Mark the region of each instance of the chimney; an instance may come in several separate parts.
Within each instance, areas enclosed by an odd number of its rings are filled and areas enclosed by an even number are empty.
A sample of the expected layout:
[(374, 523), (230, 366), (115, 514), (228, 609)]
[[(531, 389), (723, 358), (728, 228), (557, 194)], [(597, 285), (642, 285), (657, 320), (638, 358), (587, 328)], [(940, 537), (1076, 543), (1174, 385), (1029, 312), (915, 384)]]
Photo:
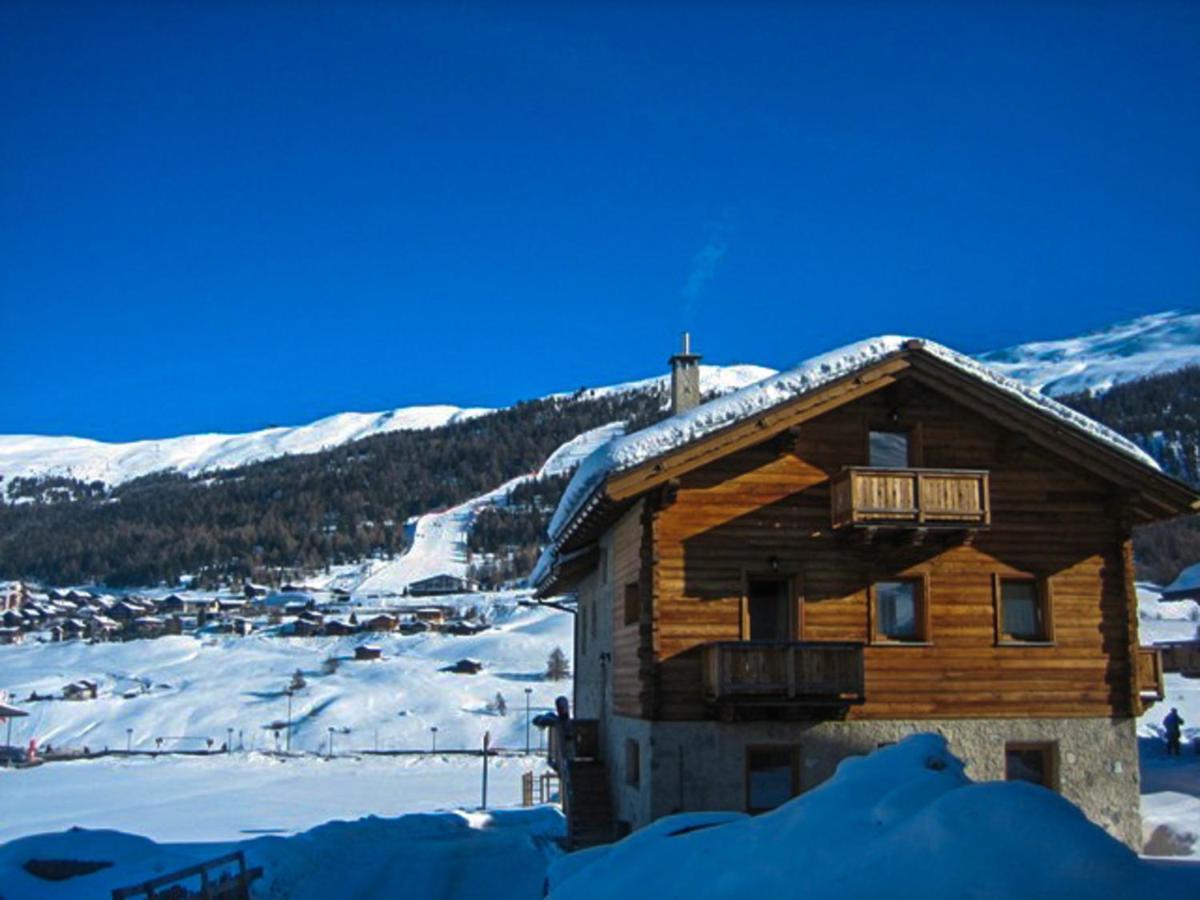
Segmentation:
[(691, 352), (689, 332), (684, 332), (682, 336), (682, 351), (670, 357), (669, 362), (671, 369), (671, 414), (676, 415), (696, 407), (700, 401), (699, 355)]

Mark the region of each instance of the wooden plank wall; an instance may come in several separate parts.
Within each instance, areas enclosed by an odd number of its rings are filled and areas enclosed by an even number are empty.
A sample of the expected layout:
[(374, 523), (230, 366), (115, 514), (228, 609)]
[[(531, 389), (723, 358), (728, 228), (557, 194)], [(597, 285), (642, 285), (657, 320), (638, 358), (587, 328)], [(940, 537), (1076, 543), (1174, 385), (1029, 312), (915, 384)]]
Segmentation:
[(613, 647), (612, 651), (613, 709), (618, 715), (637, 716), (642, 712), (640, 697), (641, 689), (639, 648), (640, 644), (640, 624), (626, 625), (624, 619), (626, 585), (639, 583), (641, 577), (642, 531), (642, 517), (641, 504), (637, 504), (619, 519), (612, 532), (612, 609)]
[[(1130, 644), (1136, 640), (1126, 598), (1121, 529), (1107, 485), (979, 417), (942, 394), (909, 381), (802, 424), (795, 447), (787, 451), (770, 442), (726, 457), (683, 477), (674, 502), (657, 512), (653, 526), (657, 669), (652, 716), (685, 720), (703, 717), (699, 644), (741, 638), (740, 604), (745, 574), (769, 572), (773, 557), (779, 571), (797, 578), (797, 639), (866, 641), (868, 634), (867, 588), (872, 580), (903, 575), (925, 577), (931, 606), (931, 646), (868, 646), (865, 657), (867, 702), (849, 713), (854, 718), (1084, 716), (1132, 714)], [(882, 422), (895, 410), (921, 435), (924, 467), (990, 469), (993, 525), (969, 545), (928, 540), (919, 545), (831, 532), (829, 478), (844, 465), (865, 465), (867, 424)], [(993, 578), (995, 573), (1046, 576), (1051, 587), (1056, 644), (1051, 647), (996, 647)]]

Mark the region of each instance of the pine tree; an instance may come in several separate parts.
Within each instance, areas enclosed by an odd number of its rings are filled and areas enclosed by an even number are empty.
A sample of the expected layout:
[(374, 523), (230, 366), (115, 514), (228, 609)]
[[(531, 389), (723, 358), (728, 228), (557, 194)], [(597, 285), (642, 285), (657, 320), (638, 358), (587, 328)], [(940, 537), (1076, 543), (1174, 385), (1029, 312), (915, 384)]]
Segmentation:
[(548, 659), (546, 673), (546, 677), (553, 681), (558, 681), (563, 680), (570, 676), (571, 672), (570, 665), (565, 653), (560, 647), (555, 647)]

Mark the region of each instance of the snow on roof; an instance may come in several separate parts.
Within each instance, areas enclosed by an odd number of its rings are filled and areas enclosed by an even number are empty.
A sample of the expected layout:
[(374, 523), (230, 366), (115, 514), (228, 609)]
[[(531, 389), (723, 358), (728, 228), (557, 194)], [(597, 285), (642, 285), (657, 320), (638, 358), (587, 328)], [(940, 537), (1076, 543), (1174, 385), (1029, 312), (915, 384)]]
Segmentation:
[(1163, 593), (1173, 593), (1200, 589), (1200, 563), (1196, 563), (1184, 569), (1169, 586), (1163, 589)]
[[(561, 539), (564, 531), (609, 474), (627, 470), (764, 411), (854, 373), (901, 351), (908, 340), (921, 340), (923, 350), (967, 374), (1097, 440), (1154, 470), (1160, 469), (1154, 459), (1123, 436), (1043, 394), (972, 359), (935, 342), (896, 335), (885, 335), (857, 342), (807, 360), (800, 365), (634, 433), (611, 440), (592, 453), (580, 465), (567, 488), (547, 530), (553, 543)], [(536, 571), (545, 571), (540, 562)]]

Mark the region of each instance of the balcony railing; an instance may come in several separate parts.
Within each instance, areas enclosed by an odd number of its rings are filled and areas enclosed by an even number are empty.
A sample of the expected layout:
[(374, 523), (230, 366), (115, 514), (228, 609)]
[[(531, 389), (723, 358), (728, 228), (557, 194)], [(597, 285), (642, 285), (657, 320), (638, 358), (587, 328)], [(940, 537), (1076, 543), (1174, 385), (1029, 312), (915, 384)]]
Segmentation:
[(1161, 701), (1165, 696), (1162, 652), (1156, 647), (1138, 647), (1136, 655), (1136, 680), (1138, 696), (1143, 708), (1147, 708), (1157, 701)]
[(704, 693), (710, 702), (720, 704), (816, 706), (841, 707), (863, 702), (865, 698), (864, 685), (863, 646), (857, 643), (839, 642), (780, 642), (747, 641), (714, 643), (703, 646)]
[(835, 528), (850, 526), (886, 526), (912, 528), (937, 527), (975, 528), (990, 525), (988, 471), (952, 469), (897, 469), (848, 467), (833, 477), (831, 484), (832, 523)]

